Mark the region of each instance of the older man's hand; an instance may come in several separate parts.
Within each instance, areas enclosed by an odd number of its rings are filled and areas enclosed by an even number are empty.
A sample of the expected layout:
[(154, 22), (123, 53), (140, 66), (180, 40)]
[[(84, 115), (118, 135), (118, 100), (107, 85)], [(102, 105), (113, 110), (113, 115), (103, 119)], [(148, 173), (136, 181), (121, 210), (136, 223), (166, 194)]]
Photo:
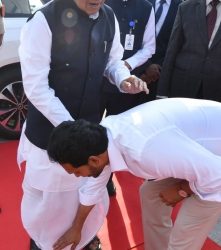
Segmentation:
[(121, 90), (122, 90), (127, 93), (134, 94), (139, 93), (144, 91), (147, 94), (149, 94), (149, 88), (148, 90), (147, 86), (146, 82), (145, 82), (139, 78), (133, 75), (123, 81), (122, 82), (120, 85)]

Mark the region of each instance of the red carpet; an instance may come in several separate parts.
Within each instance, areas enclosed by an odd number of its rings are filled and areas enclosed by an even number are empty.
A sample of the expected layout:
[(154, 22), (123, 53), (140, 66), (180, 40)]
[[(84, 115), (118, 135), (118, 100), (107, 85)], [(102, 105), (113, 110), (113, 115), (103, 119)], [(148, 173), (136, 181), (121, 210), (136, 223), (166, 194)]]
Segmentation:
[[(101, 239), (104, 250), (144, 250), (143, 241), (142, 231), (141, 216), (139, 200), (139, 187), (142, 183), (142, 180), (133, 176), (128, 173), (124, 172), (118, 172), (114, 177), (114, 182), (117, 188), (117, 194), (116, 198), (111, 198), (110, 209), (105, 223), (101, 229), (99, 236)], [(202, 250), (221, 250), (221, 247), (219, 246), (209, 239), (207, 239)], [(173, 211), (172, 217), (174, 221), (179, 208), (180, 207), (176, 207)]]
[[(131, 249), (136, 250), (144, 250), (143, 245), (143, 240), (141, 222), (141, 217), (138, 192), (139, 187), (142, 182), (140, 179), (132, 177), (130, 174), (121, 172), (113, 178), (117, 188), (117, 194), (116, 198), (111, 198), (111, 204), (107, 219), (104, 224), (99, 233), (102, 242), (103, 250), (127, 250)], [(9, 142), (5, 143), (0, 143), (0, 153), (1, 157), (0, 170), (0, 206), (1, 210), (0, 217), (0, 250), (29, 250), (29, 239), (22, 227), (20, 217), (20, 202), (22, 193), (21, 188), (21, 183), (23, 174), (19, 170), (16, 163), (16, 156), (17, 142)], [(208, 239), (205, 244), (203, 250), (221, 250), (221, 247), (217, 246), (215, 243)], [(177, 209), (175, 209), (173, 217), (177, 214)], [(121, 186), (117, 183), (121, 183)]]
[(29, 244), (29, 239), (22, 227), (20, 217), (20, 203), (22, 191), (21, 188), (21, 183), (23, 174), (19, 170), (16, 161), (16, 156), (17, 142), (10, 142), (8, 143), (0, 143), (0, 154), (1, 158), (0, 163), (0, 205), (1, 209), (0, 220), (0, 250), (28, 250)]

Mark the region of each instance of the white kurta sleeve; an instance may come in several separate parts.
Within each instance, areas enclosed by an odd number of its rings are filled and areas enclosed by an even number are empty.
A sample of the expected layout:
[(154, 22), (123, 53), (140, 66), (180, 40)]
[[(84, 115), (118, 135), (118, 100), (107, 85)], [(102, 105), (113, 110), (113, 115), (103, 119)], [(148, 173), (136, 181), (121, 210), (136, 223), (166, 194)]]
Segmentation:
[(106, 76), (112, 84), (115, 84), (120, 90), (120, 84), (121, 82), (129, 77), (130, 77), (130, 72), (128, 68), (124, 65), (124, 61), (120, 60), (122, 59), (124, 50), (121, 44), (120, 40), (120, 36), (119, 25), (117, 20), (115, 16), (115, 33), (113, 42), (108, 61), (104, 74), (104, 76)]
[(111, 170), (110, 166), (106, 166), (98, 178), (88, 177), (88, 179), (86, 183), (79, 189), (79, 197), (80, 203), (86, 206), (88, 206), (100, 203), (103, 199), (105, 192), (107, 192), (106, 186), (111, 174)]
[(51, 53), (52, 35), (50, 29), (46, 20), (43, 14), (39, 10), (35, 15), (30, 21), (26, 23), (22, 31), (21, 36), (21, 44), (19, 49), (19, 53), (21, 64), (23, 83), (26, 96), (35, 107), (55, 126), (59, 125), (62, 121), (67, 120), (74, 120), (59, 99), (55, 95), (54, 90), (50, 88), (48, 80), (48, 76), (50, 68), (51, 57)]
[(129, 64), (132, 69), (132, 70), (145, 63), (148, 59), (152, 57), (152, 56), (155, 52), (156, 43), (155, 34), (155, 19), (154, 12), (153, 8), (152, 8), (149, 19), (146, 25), (144, 35), (143, 37), (142, 48), (135, 53), (132, 57), (126, 59), (127, 63)]

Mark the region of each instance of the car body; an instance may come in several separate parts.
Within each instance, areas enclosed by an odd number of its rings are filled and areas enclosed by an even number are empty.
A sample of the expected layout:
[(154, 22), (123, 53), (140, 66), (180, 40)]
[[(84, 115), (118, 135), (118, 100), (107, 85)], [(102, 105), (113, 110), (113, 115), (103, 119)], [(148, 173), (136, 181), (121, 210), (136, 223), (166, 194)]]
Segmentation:
[(19, 138), (21, 132), (22, 126), (26, 117), (27, 109), (27, 99), (24, 93), (22, 82), (21, 72), (19, 60), (18, 51), (21, 30), (27, 19), (33, 12), (42, 6), (42, 2), (39, 0), (1, 0), (5, 7), (5, 15), (4, 19), (5, 27), (5, 32), (2, 46), (0, 48), (0, 136), (6, 138), (10, 139), (14, 139)]

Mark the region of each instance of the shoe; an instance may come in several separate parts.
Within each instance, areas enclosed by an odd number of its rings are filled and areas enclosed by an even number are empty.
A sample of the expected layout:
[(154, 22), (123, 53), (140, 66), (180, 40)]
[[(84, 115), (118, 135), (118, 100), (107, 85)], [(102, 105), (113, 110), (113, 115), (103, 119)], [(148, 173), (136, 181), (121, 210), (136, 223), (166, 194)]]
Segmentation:
[(30, 241), (30, 250), (41, 250), (36, 244), (34, 240), (32, 238)]
[(107, 189), (109, 196), (115, 196), (116, 194), (116, 188), (112, 180), (108, 182), (107, 185)]
[(100, 240), (96, 235), (83, 249), (84, 250), (102, 250)]

